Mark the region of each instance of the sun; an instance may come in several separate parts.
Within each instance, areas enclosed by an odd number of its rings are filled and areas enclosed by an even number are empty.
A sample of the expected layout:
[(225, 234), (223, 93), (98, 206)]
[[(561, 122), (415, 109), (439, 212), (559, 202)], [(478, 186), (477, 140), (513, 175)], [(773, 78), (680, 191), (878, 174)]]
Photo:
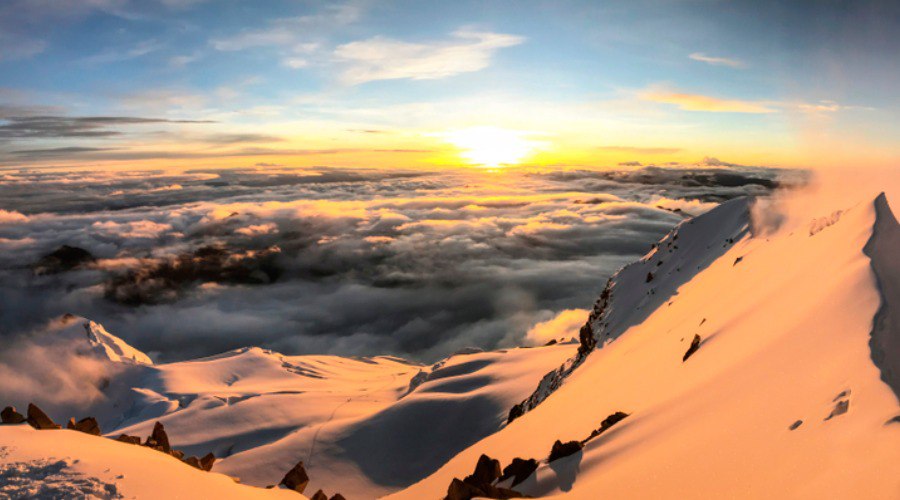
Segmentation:
[(455, 146), (460, 150), (460, 156), (472, 164), (487, 168), (494, 168), (516, 164), (533, 152), (537, 148), (538, 143), (526, 137), (531, 133), (519, 131), (486, 126), (479, 126), (453, 131), (443, 134), (444, 139)]

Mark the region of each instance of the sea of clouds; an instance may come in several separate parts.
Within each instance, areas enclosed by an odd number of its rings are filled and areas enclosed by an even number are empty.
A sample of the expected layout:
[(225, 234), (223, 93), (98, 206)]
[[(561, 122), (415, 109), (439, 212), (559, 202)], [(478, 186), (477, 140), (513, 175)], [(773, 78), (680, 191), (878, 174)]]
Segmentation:
[[(621, 170), (401, 171), (322, 168), (290, 169), (267, 165), (239, 170), (210, 170), (185, 172), (0, 169), (0, 337), (11, 339), (39, 329), (66, 312), (90, 318), (159, 361), (180, 360), (253, 344), (290, 354), (397, 355), (429, 362), (468, 346), (489, 349), (544, 342), (577, 326), (578, 309), (589, 309), (611, 273), (638, 257), (681, 220), (736, 196), (768, 194), (786, 172), (707, 160), (698, 166), (628, 167)], [(97, 260), (60, 272), (38, 271), (34, 264), (64, 244), (85, 249)]]

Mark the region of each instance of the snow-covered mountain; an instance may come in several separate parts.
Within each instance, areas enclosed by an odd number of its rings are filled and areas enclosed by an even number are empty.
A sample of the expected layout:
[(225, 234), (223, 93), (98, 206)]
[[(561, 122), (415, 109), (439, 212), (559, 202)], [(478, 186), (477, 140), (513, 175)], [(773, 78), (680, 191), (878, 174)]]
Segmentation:
[[(41, 342), (65, 340), (76, 353), (115, 367), (103, 382), (102, 397), (87, 407), (107, 436), (150, 434), (156, 421), (163, 423), (173, 445), (189, 455), (216, 454), (213, 470), (254, 486), (276, 485), (292, 466), (302, 460), (311, 480), (305, 494), (321, 489), (351, 498), (442, 498), (454, 482), (472, 474), (483, 453), (507, 466), (515, 458), (534, 459), (535, 471), (517, 461), (521, 481), (506, 478), (496, 482), (492, 464), (484, 459), (474, 482), (535, 497), (568, 495), (574, 498), (759, 498), (899, 498), (900, 489), (900, 229), (883, 196), (812, 221), (807, 228), (753, 234), (749, 199), (733, 200), (679, 225), (644, 257), (612, 277), (582, 329), (580, 342), (493, 352), (466, 352), (427, 367), (392, 357), (287, 356), (253, 347), (196, 360), (154, 365), (148, 357), (85, 318), (68, 317), (54, 325)], [(155, 497), (162, 493), (147, 488), (148, 469), (156, 480), (220, 498), (297, 493), (241, 487), (223, 475), (200, 472), (156, 451), (66, 430), (34, 430), (23, 425), (0, 427), (0, 476), (31, 470), (35, 485), (48, 466), (67, 481), (86, 481), (94, 487), (126, 496)], [(50, 415), (59, 421), (71, 416), (64, 409)]]
[(67, 346), (73, 354), (109, 364), (113, 378), (103, 380), (103, 398), (86, 408), (48, 412), (59, 422), (91, 414), (108, 437), (149, 435), (156, 421), (163, 423), (172, 444), (187, 455), (201, 456), (211, 451), (217, 458), (213, 470), (239, 479), (244, 484), (263, 486), (277, 484), (292, 466), (302, 460), (311, 480), (307, 490), (339, 491), (348, 498), (372, 498), (398, 490), (427, 476), (463, 449), (502, 427), (509, 408), (528, 394), (542, 374), (574, 353), (575, 343), (491, 352), (464, 352), (427, 367), (394, 357), (352, 358), (333, 356), (288, 356), (258, 348), (245, 348), (197, 360), (153, 365), (147, 356), (88, 319), (68, 316), (52, 324), (35, 342)]
[[(812, 221), (808, 229), (753, 237), (748, 231), (726, 237), (741, 226), (726, 205), (680, 227), (677, 251), (674, 232), (637, 265), (622, 271), (641, 274), (659, 258), (674, 263), (699, 262), (680, 251), (702, 252), (707, 247), (721, 256), (694, 269), (695, 276), (674, 289), (665, 281), (672, 267), (639, 286), (657, 306), (641, 322), (610, 330), (613, 341), (591, 352), (543, 402), (502, 429), (455, 456), (434, 475), (389, 498), (405, 499), (436, 498), (446, 493), (452, 479), (471, 475), (481, 454), (487, 454), (506, 466), (515, 458), (539, 460), (539, 468), (515, 489), (535, 497), (568, 495), (574, 498), (900, 498), (900, 411), (898, 386), (900, 331), (900, 229), (883, 195), (835, 215)], [(555, 441), (585, 440), (583, 448), (565, 458), (546, 463)], [(605, 418), (619, 411), (629, 416), (590, 440)], [(687, 227), (709, 227), (693, 243), (686, 235)], [(612, 304), (621, 283), (613, 283)], [(690, 349), (694, 336), (700, 336), (697, 348)], [(600, 316), (598, 323), (617, 325)]]

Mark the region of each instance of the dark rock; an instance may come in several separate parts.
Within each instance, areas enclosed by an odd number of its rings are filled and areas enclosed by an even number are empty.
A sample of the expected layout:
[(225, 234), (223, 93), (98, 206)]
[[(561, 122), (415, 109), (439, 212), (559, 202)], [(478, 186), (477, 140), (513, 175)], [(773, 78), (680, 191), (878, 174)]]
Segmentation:
[(174, 449), (169, 452), (173, 457), (174, 457), (180, 460), (184, 460), (184, 452), (179, 450), (174, 450)]
[(66, 425), (66, 429), (73, 430), (75, 429), (75, 421), (73, 417), (70, 417)]
[(696, 334), (692, 340), (691, 344), (686, 352), (683, 357), (683, 362), (687, 360), (691, 356), (698, 350), (701, 342), (701, 337)]
[(552, 339), (546, 343), (545, 346), (551, 346), (557, 344), (558, 341), (556, 339)]
[(571, 441), (564, 443), (558, 440), (553, 445), (548, 459), (548, 463), (574, 454), (582, 449), (582, 444), (578, 441)]
[(165, 453), (169, 453), (171, 449), (168, 438), (163, 425), (157, 421), (154, 425), (153, 431), (144, 444), (146, 446), (156, 449)]
[(741, 256), (736, 258), (733, 264), (733, 266), (735, 266), (743, 260), (743, 256)]
[(35, 275), (54, 274), (73, 270), (95, 261), (94, 257), (91, 253), (84, 249), (67, 245), (63, 245), (52, 252), (44, 256), (32, 265), (32, 270)]
[(473, 498), (486, 496), (485, 492), (473, 485), (464, 482), (455, 477), (449, 486), (445, 500), (470, 500)]
[(195, 456), (190, 456), (182, 460), (186, 463), (198, 469), (202, 469), (199, 459)]
[(330, 499), (331, 500), (346, 500), (344, 496), (339, 493), (335, 493)]
[(585, 356), (595, 348), (597, 341), (594, 335), (593, 329), (589, 320), (581, 328), (579, 332), (579, 340), (580, 344), (578, 350), (578, 354), (581, 356)]
[(21, 414), (17, 412), (16, 408), (11, 406), (7, 406), (0, 413), (0, 418), (3, 424), (20, 424), (26, 421), (26, 418)]
[(303, 465), (303, 461), (299, 461), (284, 477), (280, 483), (289, 489), (302, 493), (305, 489), (309, 482), (309, 477)]
[(838, 401), (837, 403), (828, 417), (825, 418), (826, 421), (831, 419), (837, 416), (845, 414), (849, 409), (850, 404), (849, 400)]
[(618, 411), (606, 417), (601, 423), (601, 426), (597, 429), (593, 431), (589, 437), (582, 443), (586, 443), (588, 441), (601, 434), (614, 425), (629, 416), (629, 414), (619, 411)]
[(321, 489), (317, 491), (316, 491), (310, 499), (311, 500), (328, 500), (328, 498), (326, 494)]
[(525, 413), (524, 408), (524, 402), (514, 405), (510, 410), (508, 416), (507, 423), (510, 423), (517, 418), (521, 416)]
[(538, 466), (538, 462), (534, 459), (528, 459), (514, 458), (511, 463), (504, 468), (501, 477), (499, 478), (501, 482), (513, 477), (513, 480), (510, 486), (515, 486), (525, 480), (535, 471)]
[(201, 468), (206, 471), (210, 471), (214, 464), (216, 459), (213, 453), (210, 452), (200, 458)]
[(651, 282), (654, 278), (654, 275), (651, 273), (653, 272), (648, 272), (646, 279), (646, 283), (647, 283)]
[(471, 484), (490, 484), (500, 477), (501, 473), (501, 467), (499, 461), (483, 454), (478, 458), (474, 473), (466, 478), (465, 481)]
[(141, 443), (141, 438), (137, 436), (132, 436), (124, 434), (120, 434), (116, 439), (118, 441), (131, 444), (140, 445)]
[(789, 430), (793, 431), (801, 426), (803, 422), (802, 420), (797, 420), (789, 426)]
[(98, 436), (102, 434), (98, 423), (96, 419), (92, 417), (86, 417), (74, 423), (73, 429), (78, 431)]
[(27, 422), (36, 429), (44, 430), (53, 429), (61, 429), (60, 425), (54, 423), (52, 419), (48, 416), (39, 408), (35, 404), (30, 403), (27, 410)]

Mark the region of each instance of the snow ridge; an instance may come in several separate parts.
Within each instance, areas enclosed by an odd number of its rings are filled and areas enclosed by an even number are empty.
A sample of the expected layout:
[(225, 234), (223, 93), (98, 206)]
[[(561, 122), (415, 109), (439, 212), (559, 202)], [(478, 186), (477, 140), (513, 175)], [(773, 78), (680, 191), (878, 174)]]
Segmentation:
[(876, 217), (871, 237), (863, 251), (871, 260), (871, 265), (881, 297), (881, 304), (874, 320), (869, 344), (873, 361), (881, 372), (881, 378), (893, 391), (900, 401), (900, 311), (891, 308), (891, 304), (900, 304), (900, 261), (897, 257), (897, 249), (900, 249), (900, 227), (886, 200), (885, 194), (881, 193), (875, 200)]
[(563, 384), (564, 380), (575, 370), (598, 345), (602, 346), (615, 340), (631, 327), (639, 324), (676, 294), (680, 287), (724, 254), (731, 246), (749, 233), (752, 198), (741, 197), (721, 204), (704, 214), (683, 221), (652, 247), (651, 251), (639, 260), (623, 267), (610, 278), (580, 332), (580, 346), (577, 354), (555, 370), (546, 374), (532, 394), (509, 411), (508, 423), (512, 421), (538, 405)]

